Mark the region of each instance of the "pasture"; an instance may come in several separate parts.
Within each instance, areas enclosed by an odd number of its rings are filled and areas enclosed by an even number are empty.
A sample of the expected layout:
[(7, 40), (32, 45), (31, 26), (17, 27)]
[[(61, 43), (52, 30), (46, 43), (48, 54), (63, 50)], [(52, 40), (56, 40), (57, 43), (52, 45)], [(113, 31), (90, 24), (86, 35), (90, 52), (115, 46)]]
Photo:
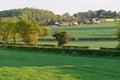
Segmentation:
[[(79, 39), (82, 38), (104, 38), (102, 39), (107, 38), (117, 38), (116, 33), (117, 35), (116, 30), (117, 32), (116, 25), (118, 23), (105, 23), (107, 24), (103, 24), (87, 25), (76, 26), (70, 27), (51, 27), (51, 33), (50, 37), (55, 33), (53, 32), (60, 31), (68, 31), (70, 33), (70, 37), (73, 38)], [(93, 48), (108, 47), (114, 47), (118, 46), (118, 41), (116, 40), (101, 40), (103, 41), (98, 40), (94, 41), (96, 40), (91, 41), (93, 40), (88, 41), (90, 40), (87, 41), (86, 40), (82, 41), (69, 41), (68, 44), (65, 45), (74, 46), (72, 45), (77, 46), (75, 45), (80, 46), (90, 46), (88, 47)], [(40, 44), (57, 44), (57, 42), (55, 41), (40, 41)]]
[(71, 37), (78, 38), (116, 38), (116, 23), (108, 23), (110, 24), (106, 23), (108, 24), (103, 24), (91, 25), (87, 25), (81, 26), (83, 25), (79, 26), (75, 27), (76, 26), (70, 27), (52, 27), (51, 30), (51, 36), (54, 32), (59, 31), (68, 31), (71, 35)]
[(95, 58), (86, 57), (82, 57), (66, 56), (58, 55), (55, 53), (45, 52), (29, 51), (19, 50), (1, 49), (0, 47), (0, 80), (119, 80), (120, 76), (120, 61), (119, 59)]
[[(39, 43), (41, 45), (45, 44), (47, 45), (51, 44), (49, 45), (57, 45), (57, 41), (47, 41), (41, 40), (41, 38), (44, 39), (54, 38), (51, 36), (55, 33), (53, 32), (60, 31), (68, 31), (70, 33), (70, 37), (73, 38), (79, 39), (86, 38), (104, 38), (102, 39), (107, 38), (116, 38), (116, 23), (106, 23), (108, 24), (103, 24), (87, 25), (81, 26), (65, 27), (51, 27), (51, 35), (46, 37), (41, 37)], [(70, 41), (65, 45), (70, 46), (88, 46), (92, 49), (103, 47), (109, 47), (113, 48), (117, 46), (118, 46), (119, 42), (116, 40), (82, 40), (84, 41), (78, 40), (79, 41), (75, 40), (77, 41)], [(20, 41), (22, 40), (18, 40), (17, 44), (18, 43), (22, 44), (24, 43)]]
[[(66, 44), (64, 45), (67, 46), (89, 46), (91, 50), (92, 49), (99, 49), (100, 47), (104, 47), (113, 48), (118, 46), (119, 42), (117, 41), (70, 41)], [(53, 45), (57, 45), (57, 41), (40, 41), (39, 44), (44, 45), (42, 44)]]

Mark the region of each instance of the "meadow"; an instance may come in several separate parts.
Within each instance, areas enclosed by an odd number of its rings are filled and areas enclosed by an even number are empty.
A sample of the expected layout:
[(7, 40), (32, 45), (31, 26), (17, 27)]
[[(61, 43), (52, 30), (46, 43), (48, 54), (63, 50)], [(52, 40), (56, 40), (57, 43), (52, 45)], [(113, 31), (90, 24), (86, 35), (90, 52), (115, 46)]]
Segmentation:
[[(53, 32), (60, 31), (66, 31), (70, 33), (70, 37), (73, 38), (79, 39), (86, 38), (104, 38), (102, 39), (107, 38), (117, 38), (116, 33), (117, 35), (116, 30), (117, 32), (116, 25), (118, 23), (114, 22), (112, 23), (101, 24), (89, 25), (83, 25), (68, 27), (51, 27), (51, 35), (47, 38), (49, 38), (55, 33)], [(84, 40), (83, 41), (77, 40), (79, 41), (69, 41), (68, 44), (65, 45), (74, 46), (72, 45), (77, 46), (75, 45), (80, 46), (88, 46), (93, 49), (93, 48), (108, 47), (114, 47), (118, 46), (118, 41), (116, 40), (86, 40), (88, 41)], [(55, 41), (40, 41), (39, 44), (52, 44), (57, 45), (57, 42)]]
[(72, 39), (72, 37), (77, 38), (116, 38), (116, 29), (117, 31), (116, 27), (116, 23), (105, 23), (107, 24), (103, 24), (89, 25), (82, 25), (78, 26), (66, 27), (52, 27), (51, 30), (51, 35), (55, 34), (54, 33), (54, 32), (59, 31), (66, 31), (70, 33), (72, 35), (70, 35)]
[(97, 57), (99, 58), (91, 57), (79, 57), (63, 55), (58, 55), (55, 53), (48, 52), (44, 52), (30, 51), (19, 50), (1, 49), (0, 47), (0, 80), (119, 80), (120, 78), (120, 59), (107, 58)]
[[(118, 46), (119, 42), (117, 41), (113, 41), (109, 40), (111, 41), (70, 41), (66, 44), (64, 45), (67, 46), (89, 46), (90, 49), (99, 49), (100, 47), (104, 47), (113, 48)], [(57, 45), (57, 41), (40, 41), (39, 44), (44, 45)]]
[[(51, 27), (51, 34), (49, 36), (45, 37), (41, 37), (39, 42), (40, 45), (57, 45), (57, 41), (49, 41), (41, 40), (42, 39), (50, 39), (48, 38), (52, 39), (51, 38), (53, 39), (52, 34), (53, 36), (54, 32), (59, 31), (66, 31), (70, 33), (70, 38), (75, 38), (77, 39), (76, 40), (70, 41), (65, 45), (70, 46), (88, 46), (92, 49), (96, 49), (94, 48), (99, 49), (101, 47), (109, 47), (113, 48), (117, 46), (118, 46), (119, 42), (116, 40), (84, 40), (80, 41), (82, 40), (77, 40), (78, 39), (86, 38), (90, 39), (88, 38), (104, 38), (102, 39), (107, 38), (117, 38), (116, 33), (117, 35), (116, 30), (117, 32), (116, 25), (118, 23), (105, 23), (107, 24), (103, 24), (87, 25), (83, 25), (68, 27)], [(17, 43), (24, 44), (23, 41), (22, 43), (20, 38)]]

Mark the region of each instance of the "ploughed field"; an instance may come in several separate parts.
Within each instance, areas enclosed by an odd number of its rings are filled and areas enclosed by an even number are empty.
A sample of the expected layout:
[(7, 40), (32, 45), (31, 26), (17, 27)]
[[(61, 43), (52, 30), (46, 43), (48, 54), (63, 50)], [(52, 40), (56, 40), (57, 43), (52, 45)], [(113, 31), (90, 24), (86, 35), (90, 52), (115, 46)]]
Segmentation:
[(6, 49), (0, 48), (0, 80), (119, 80), (120, 78), (120, 59), (106, 58), (101, 58), (83, 57), (79, 57), (63, 55), (57, 55), (57, 53), (46, 52), (30, 51), (20, 50), (16, 50)]

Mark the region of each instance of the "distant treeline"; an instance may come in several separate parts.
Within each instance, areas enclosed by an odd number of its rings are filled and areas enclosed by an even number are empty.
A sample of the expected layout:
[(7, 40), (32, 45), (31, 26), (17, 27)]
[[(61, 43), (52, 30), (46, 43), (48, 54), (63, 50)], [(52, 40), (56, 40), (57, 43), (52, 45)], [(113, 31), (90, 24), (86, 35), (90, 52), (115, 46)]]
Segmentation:
[[(62, 15), (57, 15), (55, 14), (51, 11), (39, 9), (33, 8), (25, 8), (21, 9), (15, 9), (0, 11), (0, 18), (13, 18), (17, 20), (27, 20), (25, 19), (33, 20), (37, 20), (40, 24), (41, 25), (45, 26), (52, 25), (71, 25), (72, 23), (76, 24), (76, 22), (78, 23), (82, 21), (83, 23), (87, 23), (88, 21), (87, 19), (95, 18), (101, 18), (99, 19), (103, 18), (101, 19), (105, 18), (103, 19), (108, 18), (112, 18), (117, 19), (115, 18), (120, 18), (120, 12), (114, 11), (108, 10), (110, 11), (102, 10), (97, 10), (95, 11), (89, 10), (86, 12), (79, 12), (75, 14), (71, 15), (69, 13), (65, 13)], [(88, 18), (86, 19), (84, 18)]]
[(120, 12), (109, 10), (107, 11), (102, 9), (100, 10), (92, 11), (94, 10), (89, 10), (86, 12), (77, 12), (79, 13), (72, 15), (78, 18), (82, 17), (91, 18), (120, 18)]

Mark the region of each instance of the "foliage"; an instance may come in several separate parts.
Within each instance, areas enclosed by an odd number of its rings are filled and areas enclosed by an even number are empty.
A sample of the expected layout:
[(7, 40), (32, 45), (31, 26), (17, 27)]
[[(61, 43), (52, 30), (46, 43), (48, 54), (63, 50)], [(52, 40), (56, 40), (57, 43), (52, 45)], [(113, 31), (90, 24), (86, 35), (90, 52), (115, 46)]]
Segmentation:
[(42, 29), (43, 35), (41, 36), (50, 36), (51, 30), (51, 28), (49, 27), (42, 27)]
[(21, 50), (36, 51), (52, 52), (54, 53), (67, 55), (78, 56), (86, 56), (99, 57), (103, 56), (104, 57), (120, 57), (120, 48), (112, 48), (100, 47), (100, 51), (99, 49), (89, 49), (89, 46), (64, 46), (61, 48), (56, 48), (55, 45), (42, 45), (44, 46), (40, 45), (43, 47), (29, 47), (22, 45), (24, 46), (18, 46), (20, 45), (16, 46), (6, 45), (1, 45), (2, 48), (15, 49)]
[(99, 10), (95, 11), (97, 10), (93, 11), (94, 10), (89, 10), (86, 12), (79, 12), (76, 14), (73, 15), (78, 18), (84, 18), (82, 17), (89, 18), (120, 18), (120, 14), (119, 16), (120, 12), (113, 11), (109, 10), (108, 11), (101, 9)]
[(78, 22), (81, 24), (90, 24), (90, 23), (89, 19), (85, 18), (80, 18), (82, 19)]
[(24, 20), (23, 21), (19, 21), (16, 25), (18, 26), (16, 28), (18, 33), (20, 34), (23, 39), (23, 41), (24, 41), (26, 45), (30, 45), (31, 41), (32, 42), (36, 45), (39, 37), (39, 33), (40, 29), (39, 23), (35, 22), (37, 21)]
[[(15, 23), (14, 19), (10, 18), (2, 18), (0, 21), (0, 34), (3, 38), (3, 42), (4, 40), (7, 44), (8, 43), (8, 39), (12, 38), (12, 36), (15, 36), (15, 28), (14, 30), (16, 22)], [(15, 37), (14, 38), (15, 40)]]
[(53, 37), (55, 37), (58, 42), (58, 47), (60, 47), (67, 43), (69, 39), (70, 35), (68, 32), (64, 31), (62, 32), (58, 32), (54, 33)]
[(79, 12), (73, 15), (68, 14), (70, 13), (65, 13), (62, 15), (57, 15), (55, 14), (51, 11), (39, 9), (33, 8), (25, 8), (21, 9), (15, 9), (0, 11), (0, 18), (14, 18), (15, 21), (16, 19), (16, 21), (29, 19), (30, 20), (35, 20), (39, 22), (41, 26), (44, 26), (55, 25), (55, 23), (58, 23), (60, 27), (62, 25), (66, 26), (70, 26), (74, 25), (74, 22), (77, 22), (78, 23), (82, 21), (84, 25), (85, 24), (89, 24), (91, 22), (88, 20), (92, 20), (94, 18), (98, 18), (103, 20), (103, 19), (107, 18), (111, 18), (115, 20), (119, 19), (120, 17), (120, 12), (113, 11), (109, 10), (109, 11), (104, 10), (100, 10), (92, 11), (94, 10), (89, 10), (86, 12)]

